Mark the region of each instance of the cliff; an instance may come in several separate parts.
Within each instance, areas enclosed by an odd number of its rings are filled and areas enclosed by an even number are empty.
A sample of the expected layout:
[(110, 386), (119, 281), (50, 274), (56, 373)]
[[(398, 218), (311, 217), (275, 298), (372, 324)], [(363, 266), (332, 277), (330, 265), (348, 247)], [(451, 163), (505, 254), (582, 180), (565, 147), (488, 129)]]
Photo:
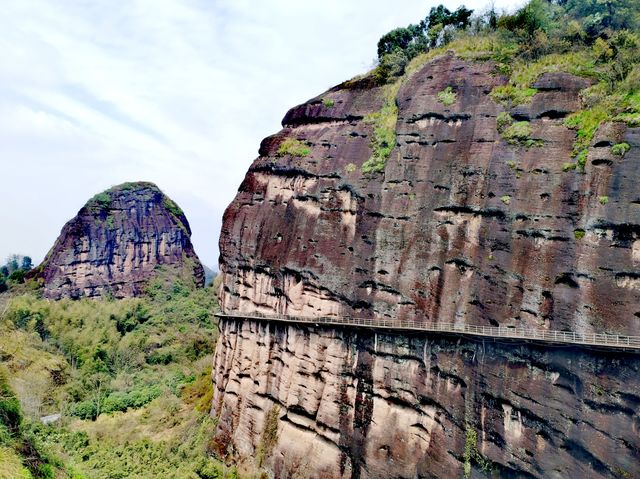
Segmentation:
[(181, 209), (154, 184), (145, 182), (121, 184), (95, 196), (63, 228), (59, 237), (41, 265), (34, 273), (44, 281), (43, 297), (51, 299), (87, 297), (95, 297), (109, 294), (116, 298), (137, 296), (142, 293), (147, 282), (162, 269), (173, 270), (193, 278), (197, 285), (203, 285), (204, 279), (203, 269), (190, 241), (191, 232), (188, 221)]
[[(347, 82), (287, 112), (280, 133), (265, 139), (235, 198), (225, 213), (220, 244), (222, 312), (408, 319), (461, 324), (512, 326), (582, 332), (640, 334), (640, 199), (636, 185), (640, 179), (640, 130), (621, 123), (602, 123), (578, 165), (573, 157), (576, 134), (564, 120), (584, 104), (580, 94), (592, 81), (559, 71), (540, 74), (531, 101), (505, 105), (491, 93), (508, 82), (491, 61), (470, 62), (448, 53), (431, 60), (393, 87), (376, 85), (368, 78)], [(477, 477), (492, 470), (500, 477), (634, 477), (640, 474), (638, 357), (632, 355), (488, 343), (418, 334), (410, 336), (224, 320), (213, 375), (217, 387), (212, 414), (219, 418), (217, 437), (221, 450), (233, 450), (244, 459), (263, 452), (260, 462), (281, 477), (296, 469), (305, 477)], [(394, 119), (392, 150), (380, 169), (370, 158), (384, 158), (385, 123)], [(277, 416), (277, 434), (265, 441), (269, 417)], [(624, 155), (612, 154), (612, 145), (627, 144)]]

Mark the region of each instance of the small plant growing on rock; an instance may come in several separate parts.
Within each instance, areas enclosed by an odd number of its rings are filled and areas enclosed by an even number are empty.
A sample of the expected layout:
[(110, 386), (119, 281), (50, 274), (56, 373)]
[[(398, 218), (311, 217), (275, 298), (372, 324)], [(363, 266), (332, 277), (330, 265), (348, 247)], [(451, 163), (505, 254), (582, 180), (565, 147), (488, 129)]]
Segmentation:
[(609, 201), (609, 197), (607, 196), (600, 196), (599, 199), (600, 204), (602, 205), (606, 205)]
[(350, 163), (345, 166), (345, 171), (348, 173), (352, 173), (356, 171), (357, 167), (354, 163)]
[(511, 160), (512, 161), (508, 161), (507, 164), (510, 169), (515, 169), (517, 165), (515, 161)]
[(441, 91), (437, 94), (438, 100), (441, 103), (446, 106), (449, 106), (455, 103), (457, 94), (453, 90), (451, 86), (450, 86)]
[(106, 192), (102, 192), (94, 196), (89, 202), (91, 208), (97, 211), (107, 211), (111, 206), (112, 200), (110, 195)]
[(334, 106), (334, 100), (330, 99), (323, 99), (323, 104), (326, 108), (330, 108)]
[(575, 230), (574, 231), (574, 236), (576, 240), (580, 240), (584, 238), (586, 233), (585, 230), (581, 229), (577, 229)]
[(279, 407), (277, 405), (273, 405), (266, 415), (261, 437), (260, 444), (258, 445), (257, 458), (258, 466), (261, 467), (266, 459), (270, 456), (278, 440), (278, 422), (280, 411)]
[(297, 139), (293, 138), (286, 138), (280, 145), (277, 151), (276, 155), (280, 157), (288, 155), (296, 157), (304, 157), (310, 154), (311, 150), (308, 145)]
[(612, 146), (611, 151), (611, 153), (615, 155), (623, 158), (630, 149), (630, 145), (627, 143), (622, 142), (624, 143), (619, 143)]
[(577, 166), (575, 163), (564, 163), (562, 169), (563, 172), (571, 171), (572, 170), (576, 170)]
[(513, 124), (514, 120), (508, 112), (502, 112), (496, 117), (497, 128), (499, 132), (503, 131), (508, 127)]
[(586, 165), (586, 163), (588, 155), (588, 150), (584, 148), (576, 157), (577, 167), (582, 171), (583, 171)]
[(500, 199), (505, 205), (509, 205), (511, 200), (511, 196), (509, 195), (503, 195)]
[(493, 100), (508, 108), (517, 105), (530, 103), (532, 98), (537, 92), (537, 90), (533, 88), (523, 87), (519, 87), (512, 85), (497, 86), (493, 89), (490, 95)]
[(511, 145), (523, 146), (527, 147), (542, 146), (543, 142), (542, 140), (535, 140), (531, 138), (532, 130), (529, 122), (525, 121), (522, 121), (513, 123), (509, 126), (503, 129), (501, 133), (503, 138)]

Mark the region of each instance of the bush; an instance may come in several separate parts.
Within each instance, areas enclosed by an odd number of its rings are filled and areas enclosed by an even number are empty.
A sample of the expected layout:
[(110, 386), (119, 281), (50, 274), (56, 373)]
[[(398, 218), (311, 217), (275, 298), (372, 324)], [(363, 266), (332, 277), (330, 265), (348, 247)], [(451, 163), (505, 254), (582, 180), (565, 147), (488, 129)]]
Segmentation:
[(611, 149), (612, 154), (616, 155), (617, 156), (624, 157), (626, 154), (630, 149), (630, 145), (627, 143), (619, 143), (614, 145), (613, 145)]
[(438, 93), (437, 96), (439, 102), (446, 106), (450, 106), (455, 103), (456, 99), (456, 94), (453, 90), (451, 86), (449, 86)]
[(280, 157), (288, 155), (296, 157), (303, 157), (307, 156), (311, 153), (311, 149), (307, 145), (301, 141), (293, 138), (286, 138), (280, 145), (277, 151), (276, 155)]
[(4, 425), (10, 433), (17, 433), (22, 422), (22, 414), (19, 401), (10, 389), (5, 377), (4, 373), (0, 372), (0, 424)]
[(505, 130), (508, 127), (513, 124), (514, 120), (508, 112), (502, 112), (497, 115), (496, 122), (498, 131), (501, 132)]
[(518, 145), (528, 147), (541, 146), (543, 141), (531, 139), (532, 130), (529, 122), (525, 121), (520, 122), (516, 122), (505, 128), (501, 133), (503, 138), (511, 145)]
[(402, 76), (405, 72), (406, 67), (409, 61), (409, 59), (403, 51), (399, 49), (383, 56), (375, 72), (375, 75), (378, 83), (382, 84), (387, 82), (389, 78)]

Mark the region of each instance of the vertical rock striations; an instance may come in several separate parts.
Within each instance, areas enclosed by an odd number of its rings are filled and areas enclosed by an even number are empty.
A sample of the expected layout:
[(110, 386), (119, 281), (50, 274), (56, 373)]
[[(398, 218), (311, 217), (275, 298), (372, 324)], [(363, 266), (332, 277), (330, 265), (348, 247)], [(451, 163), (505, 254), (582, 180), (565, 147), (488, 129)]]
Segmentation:
[[(281, 133), (265, 139), (236, 196), (225, 213), (221, 237), (222, 309), (227, 312), (403, 318), (439, 322), (640, 335), (640, 129), (618, 123), (602, 125), (591, 144), (583, 171), (568, 168), (576, 133), (564, 125), (565, 116), (581, 108), (580, 92), (590, 81), (560, 72), (539, 76), (531, 103), (506, 108), (492, 99), (491, 89), (506, 82), (490, 62), (468, 62), (446, 54), (431, 61), (394, 88), (375, 86), (369, 79), (347, 82), (287, 112)], [(421, 335), (402, 337), (320, 328), (223, 321), (214, 374), (217, 389), (212, 414), (220, 418), (217, 439), (222, 449), (232, 447), (242, 457), (254, 457), (263, 444), (265, 417), (275, 404), (279, 415), (277, 444), (265, 464), (283, 478), (285, 469), (298, 469), (303, 477), (460, 477), (466, 470), (471, 478), (491, 469), (500, 477), (634, 477), (640, 475), (639, 359), (633, 355), (474, 342)], [(366, 173), (380, 132), (379, 120), (392, 112), (397, 105), (396, 142), (382, 171)], [(612, 155), (611, 146), (623, 142), (631, 147), (624, 157)], [(441, 93), (450, 89), (453, 101), (443, 101)], [(517, 122), (511, 130), (498, 120)]]
[(202, 285), (204, 278), (203, 269), (190, 241), (191, 230), (183, 211), (155, 185), (146, 181), (119, 185), (95, 196), (63, 228), (59, 237), (36, 274), (44, 280), (44, 297), (51, 299), (89, 297), (95, 297), (107, 294), (117, 298), (130, 297), (141, 294), (147, 281), (163, 269), (173, 269), (194, 278), (197, 285)]

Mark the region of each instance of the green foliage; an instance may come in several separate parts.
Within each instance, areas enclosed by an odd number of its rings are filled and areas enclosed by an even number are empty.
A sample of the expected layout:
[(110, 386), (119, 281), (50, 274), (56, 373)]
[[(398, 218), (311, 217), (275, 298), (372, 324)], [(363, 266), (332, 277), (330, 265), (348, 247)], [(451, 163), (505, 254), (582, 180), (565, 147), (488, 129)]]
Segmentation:
[(323, 104), (326, 108), (330, 108), (334, 106), (334, 100), (330, 99), (323, 99)]
[(575, 163), (564, 163), (562, 168), (563, 172), (567, 172), (569, 171), (576, 170), (577, 166)]
[(384, 172), (385, 166), (391, 152), (396, 144), (396, 136), (395, 131), (397, 120), (398, 110), (395, 99), (397, 93), (400, 86), (400, 81), (386, 87), (385, 98), (385, 102), (380, 111), (365, 117), (365, 121), (374, 125), (374, 134), (371, 143), (372, 155), (361, 167), (362, 172), (366, 174), (371, 174)]
[(4, 427), (11, 434), (17, 433), (22, 422), (22, 414), (19, 401), (10, 389), (6, 377), (6, 373), (0, 370), (0, 426)]
[[(201, 477), (235, 477), (236, 473), (209, 457), (208, 443), (216, 426), (207, 415), (212, 403), (211, 358), (217, 334), (212, 315), (216, 298), (209, 289), (196, 289), (187, 282), (173, 276), (162, 274), (149, 284), (146, 297), (127, 300), (88, 300), (48, 302), (32, 295), (12, 296), (0, 327), (0, 346), (11, 343), (12, 357), (9, 364), (12, 376), (27, 385), (17, 392), (17, 397), (29, 404), (35, 400), (33, 391), (42, 377), (49, 382), (45, 392), (45, 414), (61, 411), (65, 419), (56, 425), (34, 427), (29, 437), (33, 448), (39, 451), (52, 451), (63, 459), (69, 472), (69, 476), (59, 476), (55, 469), (61, 467), (42, 452), (28, 473), (34, 478), (63, 477), (83, 478), (170, 477), (192, 479), (195, 471), (202, 471)], [(5, 426), (0, 426), (0, 449), (7, 442), (18, 444)], [(152, 358), (171, 355), (171, 361), (155, 362)], [(2, 393), (1, 410), (11, 412)], [(47, 334), (34, 334), (39, 328)], [(39, 416), (38, 410), (29, 417)], [(29, 367), (22, 375), (21, 368)]]
[(586, 164), (588, 156), (588, 151), (589, 150), (585, 149), (579, 152), (576, 158), (577, 167), (582, 171), (584, 171)]
[(375, 71), (375, 76), (378, 83), (383, 84), (387, 82), (390, 78), (402, 76), (405, 72), (409, 59), (405, 52), (399, 49), (397, 49), (383, 56), (380, 61), (378, 66)]
[(537, 91), (536, 89), (511, 85), (497, 86), (493, 89), (490, 95), (495, 101), (500, 103), (507, 108), (510, 108), (514, 106), (529, 103)]
[(519, 122), (515, 122), (502, 129), (501, 134), (504, 139), (511, 145), (524, 146), (528, 148), (532, 147), (540, 146), (544, 143), (540, 140), (535, 140), (531, 138), (532, 130), (529, 122), (525, 121), (521, 121)]
[(88, 207), (95, 211), (99, 212), (103, 211), (107, 211), (111, 208), (112, 199), (109, 193), (107, 191), (97, 194), (88, 201)]
[(509, 205), (511, 201), (511, 196), (509, 195), (502, 195), (500, 199), (505, 205)]
[(352, 173), (356, 171), (357, 167), (354, 163), (350, 163), (345, 166), (345, 171), (348, 173)]
[(581, 229), (577, 229), (575, 230), (574, 231), (574, 236), (576, 240), (580, 240), (584, 238), (586, 233), (585, 230)]
[(277, 443), (278, 437), (278, 423), (280, 412), (279, 406), (273, 405), (269, 410), (266, 415), (257, 454), (257, 461), (258, 467), (262, 467), (264, 460), (270, 456)]
[(508, 127), (513, 124), (514, 120), (508, 112), (503, 112), (499, 113), (496, 119), (497, 128), (499, 132), (503, 131)]
[(471, 477), (472, 467), (473, 464), (477, 465), (485, 474), (491, 474), (493, 467), (492, 462), (488, 459), (484, 458), (478, 449), (477, 444), (478, 439), (476, 430), (469, 424), (466, 425), (465, 442), (465, 448), (463, 454), (464, 463), (463, 464), (463, 477), (467, 479)]
[(609, 201), (609, 197), (607, 196), (599, 196), (598, 200), (601, 205), (606, 205)]
[(455, 103), (456, 99), (456, 94), (450, 85), (443, 90), (438, 93), (437, 96), (439, 102), (446, 106), (450, 106)]
[(612, 154), (613, 154), (617, 156), (624, 157), (626, 154), (630, 149), (630, 145), (627, 143), (622, 142), (624, 143), (619, 143), (612, 146), (611, 150)]
[(184, 217), (184, 213), (182, 209), (172, 200), (168, 197), (166, 195), (163, 199), (163, 204), (166, 209), (172, 214), (176, 217), (179, 218)]
[(589, 147), (597, 130), (602, 122), (607, 119), (608, 115), (603, 108), (590, 108), (592, 109), (582, 110), (571, 114), (565, 121), (565, 126), (572, 129), (576, 130), (577, 134), (573, 149), (574, 156), (578, 156)]
[(420, 24), (414, 25), (412, 24), (405, 28), (397, 28), (383, 35), (378, 42), (377, 50), (379, 60), (382, 60), (385, 56), (399, 51), (405, 55), (409, 60), (422, 51), (426, 50), (427, 44), (425, 33), (425, 26), (422, 21)]
[(293, 138), (286, 138), (280, 145), (276, 153), (278, 157), (286, 156), (287, 155), (297, 157), (303, 157), (307, 156), (312, 152), (308, 145), (297, 139)]

